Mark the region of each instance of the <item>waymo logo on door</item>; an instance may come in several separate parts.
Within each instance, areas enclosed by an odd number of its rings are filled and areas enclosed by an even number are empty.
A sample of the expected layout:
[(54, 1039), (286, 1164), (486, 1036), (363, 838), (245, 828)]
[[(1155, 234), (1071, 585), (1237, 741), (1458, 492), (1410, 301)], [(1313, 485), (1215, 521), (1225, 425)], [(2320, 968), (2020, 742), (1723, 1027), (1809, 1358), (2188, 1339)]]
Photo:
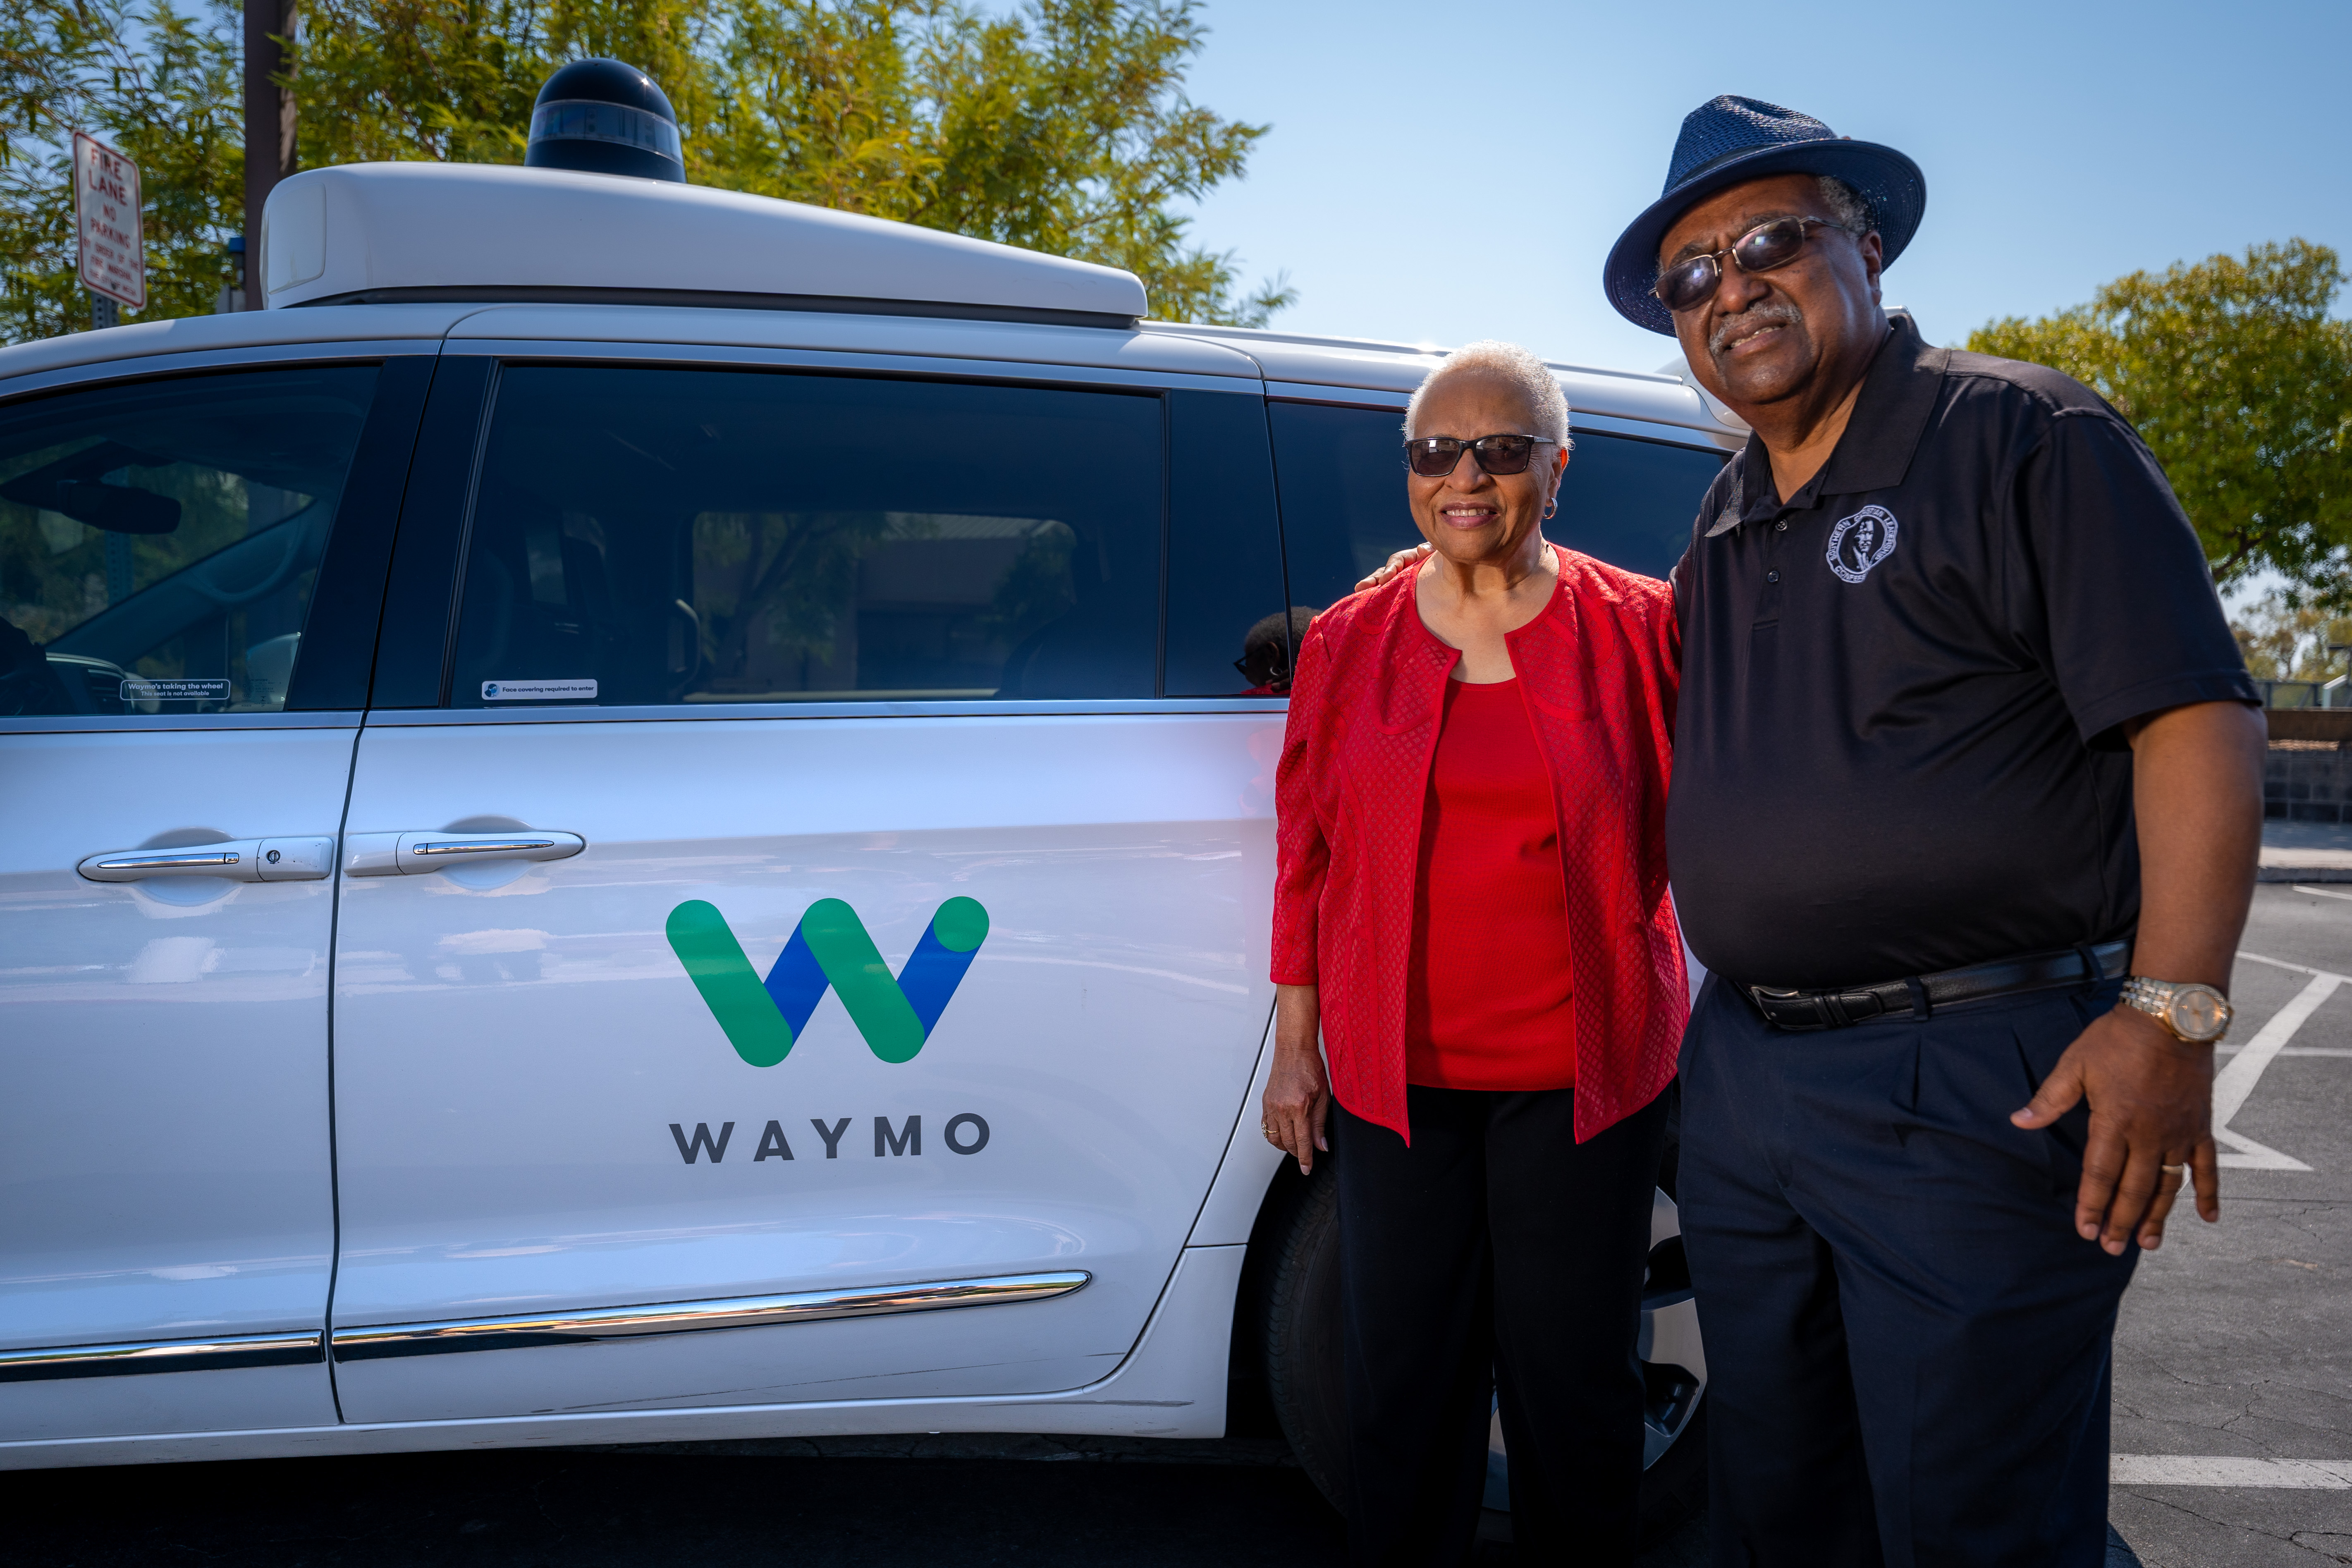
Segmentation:
[(955, 993), (989, 931), (989, 915), (977, 900), (956, 896), (940, 904), (903, 969), (895, 978), (853, 908), (840, 899), (822, 899), (806, 910), (763, 982), (718, 908), (702, 900), (684, 901), (670, 911), (666, 927), (668, 942), (738, 1055), (751, 1067), (771, 1067), (782, 1062), (803, 1034), (827, 988), (835, 991), (874, 1055), (887, 1063), (904, 1063), (918, 1055)]

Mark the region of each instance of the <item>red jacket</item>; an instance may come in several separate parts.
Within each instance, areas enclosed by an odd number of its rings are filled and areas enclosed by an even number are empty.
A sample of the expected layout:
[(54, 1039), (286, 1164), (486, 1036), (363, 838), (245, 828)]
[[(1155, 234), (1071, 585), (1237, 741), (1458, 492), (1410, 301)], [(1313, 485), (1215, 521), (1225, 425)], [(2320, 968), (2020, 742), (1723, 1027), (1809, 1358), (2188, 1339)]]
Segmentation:
[[(1409, 572), (1381, 588), (1344, 600), (1315, 618), (1300, 647), (1277, 779), (1278, 876), (1274, 915), (1272, 980), (1280, 984), (1319, 984), (1322, 1029), (1335, 1097), (1354, 1114), (1406, 1135), (1405, 1006), (1422, 816), (1447, 679), (1459, 656), (1422, 624)], [(1548, 614), (1506, 637), (1553, 785), (1575, 972), (1572, 981), (1576, 1042), (1575, 1137), (1581, 1142), (1649, 1103), (1672, 1079), (1689, 1005), (1682, 944), (1668, 893), (1664, 827), (1680, 653), (1671, 588), (1560, 548), (1558, 597)]]

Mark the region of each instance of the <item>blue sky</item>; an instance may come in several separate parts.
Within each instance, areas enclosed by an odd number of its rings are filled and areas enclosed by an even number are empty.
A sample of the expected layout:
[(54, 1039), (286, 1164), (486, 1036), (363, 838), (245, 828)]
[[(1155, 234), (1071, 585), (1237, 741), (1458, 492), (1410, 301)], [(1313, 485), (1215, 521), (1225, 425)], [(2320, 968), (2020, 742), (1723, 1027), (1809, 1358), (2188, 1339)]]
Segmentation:
[(2096, 284), (2130, 271), (2298, 235), (2352, 254), (2352, 173), (2345, 166), (2352, 3), (2116, 4), (2095, 0), (1953, 5), (1717, 4), (1711, 0), (1610, 6), (1487, 0), (1409, 5), (1382, 0), (1208, 0), (1201, 15), (1213, 31), (1189, 78), (1192, 97), (1226, 116), (1273, 123), (1244, 179), (1200, 204), (1193, 238), (1236, 253), (1248, 279), (1286, 268), (1304, 299), (1276, 323), (1292, 331), (1447, 343), (1498, 335), (1561, 360), (1650, 370), (1675, 353), (1671, 341), (1624, 323), (1600, 297), (1601, 258), (1625, 223), (1658, 193), (1680, 118), (1726, 90), (1783, 103), (1822, 118), (1842, 133), (1898, 146), (1923, 166), (1930, 198), (1918, 238), (1886, 277), (1888, 303), (1912, 309), (1931, 341), (1951, 342), (2000, 314), (2036, 315), (2086, 300)]

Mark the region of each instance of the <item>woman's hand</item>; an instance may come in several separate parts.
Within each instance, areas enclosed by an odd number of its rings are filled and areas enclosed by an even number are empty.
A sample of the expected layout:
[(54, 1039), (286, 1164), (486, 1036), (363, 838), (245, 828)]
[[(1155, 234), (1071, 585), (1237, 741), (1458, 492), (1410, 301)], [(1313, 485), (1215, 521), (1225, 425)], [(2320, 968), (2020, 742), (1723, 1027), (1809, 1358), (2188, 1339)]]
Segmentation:
[(1433, 547), (1425, 542), (1419, 545), (1394, 552), (1385, 563), (1372, 574), (1356, 584), (1353, 592), (1360, 593), (1381, 586), (1402, 572), (1416, 568), (1432, 553)]
[(1311, 1173), (1316, 1151), (1328, 1151), (1324, 1131), (1329, 1100), (1327, 1078), (1318, 1047), (1319, 993), (1316, 985), (1277, 985), (1274, 1059), (1263, 1101), (1261, 1130), (1267, 1141), (1297, 1159), (1302, 1174)]

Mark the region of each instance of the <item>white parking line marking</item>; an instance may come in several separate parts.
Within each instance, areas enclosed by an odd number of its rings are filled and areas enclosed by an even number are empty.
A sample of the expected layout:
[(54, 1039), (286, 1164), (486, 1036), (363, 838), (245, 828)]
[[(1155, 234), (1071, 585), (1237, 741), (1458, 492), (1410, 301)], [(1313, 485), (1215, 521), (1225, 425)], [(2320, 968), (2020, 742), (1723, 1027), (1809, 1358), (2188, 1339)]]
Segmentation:
[(2313, 1168), (2290, 1156), (2227, 1129), (2216, 1127), (2211, 1134), (2225, 1152), (2217, 1152), (2217, 1165), (2236, 1168), (2308, 1172)]
[(2239, 950), (2235, 956), (2274, 967), (2315, 976), (2322, 976), (2333, 979), (2340, 983), (2352, 983), (2352, 977), (2336, 973), (2314, 968), (2254, 953), (2244, 950)]
[(2352, 900), (2352, 893), (2303, 885), (2293, 885), (2292, 889), (2295, 892), (2341, 900)]
[(2240, 1110), (2268, 1064), (2324, 1001), (2344, 982), (2342, 976), (2316, 973), (2299, 993), (2277, 1012), (2216, 1077), (2213, 1087), (2213, 1122), (2225, 1127)]
[(2130, 1455), (2111, 1455), (2111, 1485), (2121, 1487), (2179, 1486), (2323, 1489), (2352, 1489), (2352, 1460), (2291, 1460), (2221, 1457)]
[(2213, 1083), (2211, 1121), (2215, 1141), (2230, 1152), (2219, 1153), (2218, 1163), (2229, 1167), (2309, 1172), (2309, 1165), (2229, 1130), (2229, 1122), (2240, 1112), (2266, 1068), (2324, 1001), (2348, 980), (2347, 976), (2242, 951), (2238, 957), (2309, 975), (2313, 978), (2217, 1073)]

